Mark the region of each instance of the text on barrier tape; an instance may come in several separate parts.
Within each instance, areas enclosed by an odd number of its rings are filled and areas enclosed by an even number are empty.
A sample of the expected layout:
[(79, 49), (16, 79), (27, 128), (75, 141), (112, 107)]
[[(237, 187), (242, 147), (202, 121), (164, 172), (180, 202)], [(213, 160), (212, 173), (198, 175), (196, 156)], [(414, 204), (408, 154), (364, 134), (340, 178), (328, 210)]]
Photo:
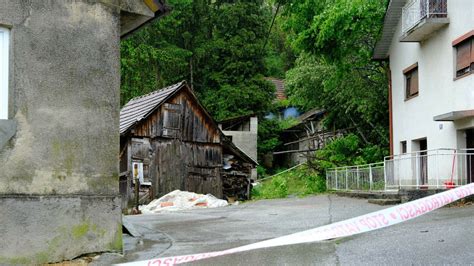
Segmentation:
[(147, 266), (174, 265), (184, 263), (230, 254), (257, 249), (319, 241), (349, 236), (371, 231), (400, 223), (417, 217), (432, 211), (463, 198), (474, 194), (474, 182), (467, 185), (409, 202), (346, 220), (304, 231), (276, 238), (222, 251), (195, 254), (160, 258), (149, 260), (119, 264), (125, 266)]

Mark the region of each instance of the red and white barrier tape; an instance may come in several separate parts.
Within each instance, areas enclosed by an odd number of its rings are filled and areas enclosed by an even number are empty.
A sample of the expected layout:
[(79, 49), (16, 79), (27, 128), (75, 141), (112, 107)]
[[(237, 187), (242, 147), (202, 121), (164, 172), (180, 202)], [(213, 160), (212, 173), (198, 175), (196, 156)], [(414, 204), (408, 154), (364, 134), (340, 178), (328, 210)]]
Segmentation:
[(132, 266), (173, 265), (190, 262), (230, 254), (257, 249), (295, 244), (312, 242), (344, 237), (371, 231), (400, 223), (417, 217), (442, 207), (455, 201), (474, 194), (474, 182), (467, 185), (413, 201), (346, 220), (300, 232), (248, 245), (221, 251), (178, 256), (159, 258), (150, 260), (119, 264), (117, 265)]

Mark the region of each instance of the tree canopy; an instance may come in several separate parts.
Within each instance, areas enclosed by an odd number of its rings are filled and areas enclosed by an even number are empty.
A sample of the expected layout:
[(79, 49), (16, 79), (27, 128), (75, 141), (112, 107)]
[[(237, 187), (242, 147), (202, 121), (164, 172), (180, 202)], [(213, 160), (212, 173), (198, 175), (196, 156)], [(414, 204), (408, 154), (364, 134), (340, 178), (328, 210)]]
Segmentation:
[[(122, 105), (132, 98), (186, 79), (204, 105), (217, 120), (249, 114), (259, 114), (261, 118), (277, 106), (274, 102), (274, 87), (264, 77), (285, 78), (289, 103), (302, 109), (323, 108), (327, 111), (326, 124), (342, 129), (350, 129), (361, 141), (361, 146), (388, 148), (388, 112), (387, 67), (384, 63), (371, 60), (372, 52), (380, 32), (387, 0), (170, 0), (166, 0), (172, 9), (170, 14), (153, 22), (121, 43)], [(261, 120), (259, 147), (262, 152), (271, 152), (280, 142), (278, 132), (283, 127), (275, 122)], [(372, 154), (384, 154), (377, 151)]]
[(293, 69), (289, 70), (286, 75), (290, 101), (306, 109), (317, 107), (325, 108), (329, 112), (328, 122), (334, 123), (340, 128), (353, 128), (367, 144), (371, 143), (388, 146), (388, 121), (387, 80), (386, 67), (384, 63), (373, 61), (371, 57), (377, 38), (381, 29), (386, 4), (386, 0), (328, 0), (324, 1), (308, 0), (290, 2), (285, 4), (286, 28), (292, 32), (290, 40), (293, 46), (300, 54)]
[(133, 97), (182, 80), (187, 80), (191, 87), (197, 92), (205, 106), (217, 120), (252, 113), (264, 113), (270, 106), (274, 89), (272, 85), (263, 79), (266, 70), (264, 44), (268, 32), (271, 15), (271, 7), (262, 1), (226, 0), (207, 1), (201, 0), (171, 0), (167, 2), (173, 10), (170, 14), (156, 21), (130, 38), (122, 42), (122, 104)]

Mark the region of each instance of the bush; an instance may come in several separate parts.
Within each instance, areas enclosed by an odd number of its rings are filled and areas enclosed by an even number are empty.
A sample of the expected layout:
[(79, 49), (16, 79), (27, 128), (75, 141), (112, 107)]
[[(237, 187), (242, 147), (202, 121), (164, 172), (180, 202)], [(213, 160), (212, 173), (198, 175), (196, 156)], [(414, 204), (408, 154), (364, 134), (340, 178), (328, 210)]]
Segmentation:
[(265, 167), (264, 167), (260, 165), (258, 165), (257, 168), (257, 173), (258, 179), (264, 178), (267, 175)]
[(374, 145), (369, 145), (363, 146), (363, 144), (359, 137), (353, 134), (349, 134), (349, 135), (336, 139), (329, 143), (322, 149), (316, 152), (316, 160), (314, 164), (318, 166), (318, 170), (323, 173), (328, 169), (333, 167), (357, 165), (378, 162), (383, 160), (384, 156), (388, 155), (388, 150)]
[(290, 195), (303, 196), (312, 194), (321, 193), (326, 191), (326, 183), (324, 178), (317, 172), (309, 168), (305, 165), (304, 165), (274, 177), (270, 180), (267, 180), (256, 186), (252, 189), (252, 197), (255, 199), (263, 199), (284, 198)]
[(288, 188), (287, 181), (284, 177), (280, 176), (276, 176), (270, 181), (265, 182), (260, 184), (256, 186), (252, 189), (252, 198), (257, 199), (263, 199), (286, 198), (288, 195)]

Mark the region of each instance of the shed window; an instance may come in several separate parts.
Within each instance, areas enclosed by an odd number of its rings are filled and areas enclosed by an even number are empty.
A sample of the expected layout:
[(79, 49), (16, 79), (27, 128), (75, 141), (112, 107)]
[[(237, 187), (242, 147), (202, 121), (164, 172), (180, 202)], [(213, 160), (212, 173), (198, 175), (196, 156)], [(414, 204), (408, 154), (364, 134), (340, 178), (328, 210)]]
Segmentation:
[(164, 103), (163, 108), (163, 136), (166, 137), (178, 137), (179, 133), (181, 129), (181, 105), (177, 104)]
[(8, 81), (9, 71), (8, 67), (9, 61), (9, 30), (5, 28), (0, 27), (0, 119), (8, 119), (9, 90), (8, 85)]
[(456, 50), (456, 77), (460, 77), (467, 74), (471, 74), (474, 70), (474, 37), (469, 38), (459, 43), (454, 46)]
[(409, 99), (414, 97), (418, 95), (419, 88), (418, 67), (418, 63), (416, 63), (403, 71), (405, 78), (405, 99)]

